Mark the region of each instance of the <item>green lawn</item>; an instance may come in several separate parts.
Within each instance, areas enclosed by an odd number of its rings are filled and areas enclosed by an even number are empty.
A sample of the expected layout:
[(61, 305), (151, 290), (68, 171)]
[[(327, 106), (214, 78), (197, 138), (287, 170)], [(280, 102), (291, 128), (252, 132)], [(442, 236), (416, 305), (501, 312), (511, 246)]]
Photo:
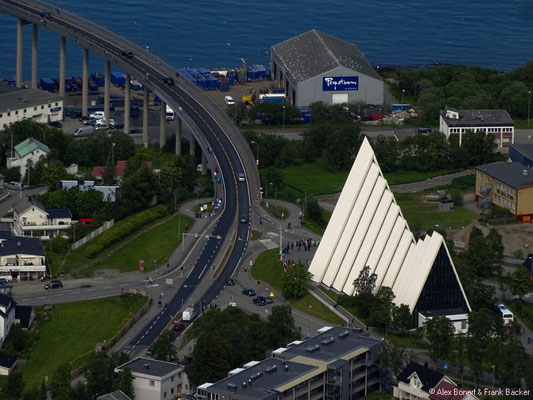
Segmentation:
[(85, 245), (67, 254), (64, 260), (64, 264), (61, 267), (62, 256), (49, 252), (55, 276), (61, 271), (66, 273), (73, 272), (79, 277), (91, 276), (94, 271), (104, 268), (113, 268), (124, 272), (138, 269), (139, 260), (145, 260), (145, 271), (154, 270), (153, 260), (157, 258), (159, 266), (163, 265), (165, 258), (175, 250), (181, 241), (181, 237), (178, 237), (178, 221), (181, 221), (180, 232), (184, 232), (185, 224), (188, 224), (188, 230), (193, 226), (194, 220), (186, 216), (175, 214), (163, 220), (157, 220), (150, 224), (140, 236), (137, 232), (112, 245), (104, 252), (92, 260), (85, 256)]
[[(341, 191), (348, 176), (348, 172), (330, 172), (325, 170), (323, 161), (320, 159), (310, 163), (304, 163), (287, 167), (282, 170), (285, 184), (298, 190), (303, 194), (316, 196), (317, 195), (337, 193)], [(421, 181), (438, 176), (449, 174), (458, 170), (444, 170), (425, 172), (400, 170), (384, 174), (390, 186), (407, 183)]]
[(412, 194), (396, 193), (395, 197), (401, 209), (403, 214), (411, 228), (416, 227), (423, 230), (438, 228), (462, 228), (478, 218), (479, 215), (461, 206), (457, 206), (453, 211), (443, 212), (438, 212), (438, 203), (432, 202), (425, 202), (420, 201), (420, 194)]
[[(114, 297), (55, 305), (51, 311), (44, 311), (45, 317), (39, 319), (37, 328), (38, 332), (35, 345), (21, 370), (27, 387), (40, 385), (46, 376), (50, 377), (59, 366), (65, 363), (70, 363), (94, 350), (96, 344), (112, 338), (120, 329), (146, 303), (146, 298), (139, 295), (125, 295)], [(79, 367), (75, 361), (73, 367)]]
[[(284, 272), (279, 259), (279, 249), (272, 249), (261, 253), (256, 260), (252, 269), (252, 276), (256, 279), (267, 283), (277, 290), (281, 291), (281, 278)], [(289, 300), (293, 307), (303, 312), (337, 325), (343, 325), (344, 321), (313, 296), (308, 293), (302, 298), (295, 300)]]
[(388, 332), (385, 335), (385, 331), (381, 329), (374, 328), (373, 331), (379, 335), (383, 337), (389, 342), (397, 346), (408, 348), (427, 349), (429, 348), (429, 344), (421, 338), (413, 335), (408, 334), (404, 335), (399, 335)]
[(506, 300), (505, 305), (531, 330), (533, 330), (533, 304), (527, 303), (523, 301), (517, 299), (515, 300)]

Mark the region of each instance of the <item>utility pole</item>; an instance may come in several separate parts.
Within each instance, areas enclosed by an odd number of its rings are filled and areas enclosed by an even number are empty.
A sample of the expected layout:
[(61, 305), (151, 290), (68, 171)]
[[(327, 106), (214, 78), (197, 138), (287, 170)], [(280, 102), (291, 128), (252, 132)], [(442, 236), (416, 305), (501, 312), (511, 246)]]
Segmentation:
[(280, 223), (280, 229), (279, 227), (280, 231), (280, 261), (282, 261), (282, 227)]

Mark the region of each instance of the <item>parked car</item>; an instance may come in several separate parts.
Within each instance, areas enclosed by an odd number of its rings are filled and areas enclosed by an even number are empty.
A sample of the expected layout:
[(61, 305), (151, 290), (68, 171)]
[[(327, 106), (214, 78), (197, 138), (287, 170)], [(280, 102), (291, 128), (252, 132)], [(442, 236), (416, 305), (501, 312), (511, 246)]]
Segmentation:
[(6, 285), (8, 282), (6, 278), (0, 278), (0, 285)]
[(100, 119), (96, 120), (95, 125), (96, 127), (106, 125), (110, 125), (108, 126), (114, 127), (115, 123), (114, 119), (112, 118), (109, 119), (109, 124), (108, 122), (105, 118), (104, 119)]
[(105, 119), (105, 112), (103, 111), (95, 111), (95, 112), (90, 114), (89, 117), (92, 119)]
[(257, 296), (252, 300), (253, 304), (255, 304), (259, 306), (266, 306), (266, 301), (264, 297), (262, 296)]
[(229, 106), (231, 105), (235, 105), (235, 102), (233, 98), (231, 97), (233, 96), (225, 96), (224, 100), (225, 104)]
[(226, 283), (229, 286), (234, 286), (235, 284), (234, 279), (230, 278), (229, 278)]
[(174, 331), (183, 331), (185, 328), (185, 324), (183, 322), (175, 321), (173, 327)]
[(14, 190), (22, 190), (23, 188), (23, 184), (20, 182), (10, 181), (12, 182), (8, 182), (5, 184), (6, 188)]
[(94, 127), (89, 125), (90, 126), (85, 126), (78, 128), (75, 132), (74, 130), (73, 136), (78, 137), (80, 137), (89, 136), (95, 132), (95, 128)]
[(421, 127), (419, 128), (415, 128), (415, 133), (419, 134), (420, 133), (431, 133), (432, 131), (432, 129), (428, 127)]
[(108, 130), (109, 128), (110, 127), (106, 124), (101, 124), (103, 125), (96, 125), (95, 128), (97, 130)]
[(129, 133), (132, 134), (137, 134), (142, 133), (142, 129), (138, 128), (132, 128)]
[(244, 289), (242, 292), (243, 294), (248, 296), (251, 297), (256, 295), (256, 294), (255, 290), (248, 288), (250, 289)]
[(58, 121), (52, 121), (48, 123), (49, 126), (57, 128), (62, 128), (62, 123)]
[(89, 125), (94, 126), (96, 119), (95, 118), (85, 117), (82, 120), (82, 124), (85, 125)]
[(266, 305), (267, 304), (272, 304), (273, 302), (273, 301), (272, 297), (268, 296), (265, 296)]
[(59, 280), (52, 280), (52, 281), (44, 286), (45, 290), (50, 290), (62, 288), (63, 286), (62, 282)]

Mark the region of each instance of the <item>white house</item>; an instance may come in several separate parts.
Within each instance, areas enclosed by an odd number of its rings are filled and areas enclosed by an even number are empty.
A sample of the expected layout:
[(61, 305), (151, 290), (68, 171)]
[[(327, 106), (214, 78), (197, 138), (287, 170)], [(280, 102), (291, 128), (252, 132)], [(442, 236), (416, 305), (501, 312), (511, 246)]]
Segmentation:
[(119, 188), (119, 186), (115, 185), (95, 185), (95, 181), (91, 180), (82, 181), (72, 180), (62, 180), (60, 183), (61, 189), (66, 190), (77, 187), (79, 191), (83, 192), (84, 191), (94, 190), (103, 193), (103, 201), (115, 202)]
[(42, 240), (49, 240), (56, 236), (60, 236), (67, 237), (67, 231), (71, 225), (72, 215), (69, 209), (47, 209), (38, 201), (30, 196), (25, 196), (13, 205), (14, 214), (12, 230), (15, 235), (27, 237), (36, 237)]
[(20, 169), (21, 177), (24, 177), (26, 172), (27, 167), (29, 160), (34, 165), (42, 158), (46, 158), (50, 152), (50, 148), (46, 145), (33, 138), (28, 138), (14, 147), (14, 152), (7, 159), (7, 168), (17, 167)]
[(190, 387), (184, 371), (184, 366), (176, 363), (161, 361), (143, 357), (139, 357), (115, 368), (115, 372), (119, 373), (125, 369), (129, 369), (133, 377), (133, 385), (135, 396), (135, 400), (162, 400), (173, 399), (180, 395), (189, 394)]
[(15, 322), (16, 304), (12, 297), (0, 293), (0, 348), (8, 335), (11, 327)]
[(493, 135), (495, 141), (499, 147), (507, 147), (514, 142), (514, 122), (507, 111), (502, 109), (486, 110), (457, 110), (452, 108), (448, 108), (440, 112), (440, 116), (439, 131), (443, 133), (448, 140), (450, 135), (455, 134), (459, 135), (459, 145), (461, 146), (464, 134), (471, 132), (482, 132), (488, 135)]
[(11, 278), (15, 277), (28, 278), (39, 278), (46, 274), (46, 258), (44, 250), (40, 242), (37, 238), (33, 238), (17, 236), (13, 236), (10, 231), (0, 231), (0, 277), (7, 277)]

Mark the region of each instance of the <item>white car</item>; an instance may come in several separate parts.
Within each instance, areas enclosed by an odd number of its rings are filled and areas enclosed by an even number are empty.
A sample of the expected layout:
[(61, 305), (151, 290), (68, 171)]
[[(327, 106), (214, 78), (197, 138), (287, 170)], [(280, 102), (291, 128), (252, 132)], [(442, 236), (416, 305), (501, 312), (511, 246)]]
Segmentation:
[(105, 119), (105, 112), (103, 111), (96, 111), (93, 113), (91, 113), (89, 117), (92, 119), (100, 120), (101, 119)]
[(226, 105), (230, 106), (231, 105), (235, 105), (235, 103), (234, 99), (230, 96), (225, 96), (224, 100)]
[(109, 123), (108, 123), (106, 119), (100, 119), (96, 120), (95, 125), (97, 127), (108, 125), (111, 127), (113, 127), (115, 124), (115, 122), (113, 118), (110, 118)]

